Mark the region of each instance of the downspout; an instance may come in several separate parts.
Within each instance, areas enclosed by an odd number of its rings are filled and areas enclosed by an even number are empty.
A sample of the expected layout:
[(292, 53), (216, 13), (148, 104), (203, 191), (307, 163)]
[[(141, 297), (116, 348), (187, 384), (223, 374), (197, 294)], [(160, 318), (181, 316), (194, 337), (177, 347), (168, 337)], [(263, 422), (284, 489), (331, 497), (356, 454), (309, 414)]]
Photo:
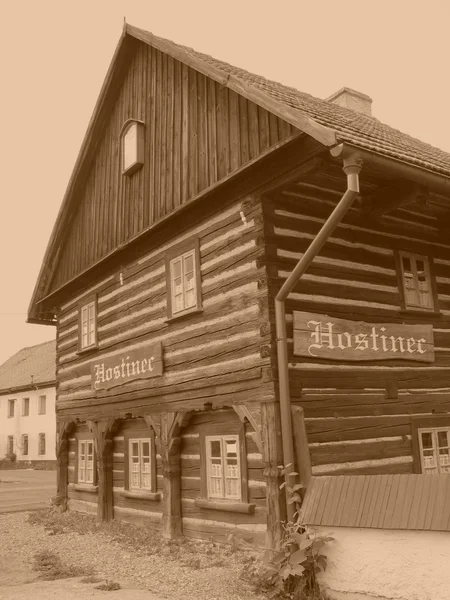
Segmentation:
[[(359, 175), (362, 165), (360, 157), (356, 153), (343, 158), (343, 169), (347, 177), (347, 189), (336, 207), (282, 286), (275, 298), (275, 309), (278, 367), (280, 408), (281, 418), (281, 427), (283, 451), (283, 459), (285, 467), (285, 477), (286, 485), (293, 484), (289, 479), (289, 473), (293, 471), (294, 460), (294, 447), (292, 426), (290, 392), (289, 386), (288, 354), (285, 311), (285, 301), (289, 294), (301, 278), (337, 226), (351, 206), (359, 192)], [(289, 498), (286, 493), (287, 518), (289, 522), (293, 520), (295, 511), (294, 504), (288, 502)]]

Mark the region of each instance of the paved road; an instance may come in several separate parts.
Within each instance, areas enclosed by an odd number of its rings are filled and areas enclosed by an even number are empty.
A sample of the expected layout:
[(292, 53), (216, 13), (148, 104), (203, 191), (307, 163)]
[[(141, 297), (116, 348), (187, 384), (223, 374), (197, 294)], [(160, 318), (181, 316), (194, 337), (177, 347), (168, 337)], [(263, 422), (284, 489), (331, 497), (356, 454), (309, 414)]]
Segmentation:
[(48, 507), (50, 498), (56, 494), (56, 471), (13, 470), (0, 470), (0, 513), (12, 512), (30, 510)]

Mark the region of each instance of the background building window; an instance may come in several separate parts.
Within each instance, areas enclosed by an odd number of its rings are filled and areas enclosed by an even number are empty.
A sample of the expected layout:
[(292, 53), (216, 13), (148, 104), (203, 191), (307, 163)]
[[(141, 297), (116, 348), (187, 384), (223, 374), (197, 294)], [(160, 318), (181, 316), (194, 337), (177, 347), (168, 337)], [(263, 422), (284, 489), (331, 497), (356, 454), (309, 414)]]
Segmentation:
[(45, 433), (39, 433), (38, 446), (38, 455), (43, 456), (41, 455), (45, 455), (46, 451), (46, 444)]
[(8, 455), (14, 454), (14, 436), (10, 435), (7, 438), (7, 449), (6, 451), (7, 455)]
[(94, 484), (94, 444), (93, 440), (79, 440), (78, 445), (78, 483)]
[(401, 275), (405, 308), (425, 309), (432, 310), (434, 307), (433, 292), (430, 267), (427, 257), (401, 252), (400, 253)]
[(205, 436), (206, 446), (207, 474), (207, 484), (208, 498), (215, 499), (220, 499), (241, 500), (241, 475), (240, 460), (239, 439), (239, 435), (226, 435), (222, 436)]
[(8, 418), (10, 418), (14, 417), (15, 413), (15, 401), (14, 399), (10, 399), (9, 401), (8, 399)]
[(22, 401), (22, 416), (29, 416), (29, 398), (23, 398)]
[(96, 302), (93, 301), (81, 307), (80, 316), (80, 348), (81, 350), (89, 348), (96, 345)]
[(129, 490), (143, 490), (152, 491), (152, 483), (151, 438), (145, 438), (141, 439), (129, 439)]
[(446, 473), (450, 473), (450, 428), (427, 428), (418, 430), (420, 451), (422, 471), (425, 474)]
[(22, 454), (23, 456), (27, 456), (28, 454), (28, 436), (27, 434), (23, 434), (22, 437)]
[(45, 395), (41, 395), (38, 399), (38, 413), (39, 415), (46, 414), (46, 397)]

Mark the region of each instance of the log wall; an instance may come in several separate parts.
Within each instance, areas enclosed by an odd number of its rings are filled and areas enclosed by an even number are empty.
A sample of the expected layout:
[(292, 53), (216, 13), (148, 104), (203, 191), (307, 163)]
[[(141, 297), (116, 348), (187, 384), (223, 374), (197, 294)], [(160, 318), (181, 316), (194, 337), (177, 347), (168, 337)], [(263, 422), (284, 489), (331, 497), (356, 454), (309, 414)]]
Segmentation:
[[(286, 301), (291, 399), (304, 408), (314, 474), (342, 474), (413, 473), (413, 463), (411, 418), (415, 415), (450, 412), (450, 240), (442, 234), (442, 221), (426, 207), (414, 205), (397, 210), (375, 222), (363, 218), (357, 206), (353, 207), (328, 241)], [(373, 323), (433, 324), (436, 362), (429, 364), (405, 361), (384, 361), (349, 363), (293, 355), (293, 310)], [(318, 175), (266, 200), (269, 288), (271, 298), (275, 295), (341, 197), (343, 191), (329, 178)], [(433, 257), (438, 297), (439, 311), (435, 313), (402, 312), (394, 254), (396, 249)], [(272, 307), (271, 320), (274, 328)]]

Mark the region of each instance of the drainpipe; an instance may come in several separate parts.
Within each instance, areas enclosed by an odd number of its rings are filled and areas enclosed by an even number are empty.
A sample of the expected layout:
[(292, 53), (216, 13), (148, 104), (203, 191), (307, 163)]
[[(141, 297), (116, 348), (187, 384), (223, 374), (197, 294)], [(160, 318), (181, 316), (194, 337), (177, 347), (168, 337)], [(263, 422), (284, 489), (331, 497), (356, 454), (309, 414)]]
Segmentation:
[[(286, 469), (285, 477), (286, 485), (293, 484), (289, 480), (289, 473), (293, 471), (294, 459), (294, 450), (289, 383), (288, 356), (285, 309), (285, 301), (291, 291), (298, 282), (351, 206), (359, 192), (359, 175), (362, 165), (362, 161), (356, 153), (346, 157), (344, 152), (343, 169), (347, 176), (347, 190), (332, 213), (284, 283), (275, 298), (275, 309), (278, 367), (282, 441), (283, 445), (283, 456), (284, 466), (289, 465)], [(289, 498), (286, 493), (287, 511), (288, 521), (292, 521), (295, 513), (294, 505), (287, 502)], [(337, 155), (335, 150), (332, 155)]]

